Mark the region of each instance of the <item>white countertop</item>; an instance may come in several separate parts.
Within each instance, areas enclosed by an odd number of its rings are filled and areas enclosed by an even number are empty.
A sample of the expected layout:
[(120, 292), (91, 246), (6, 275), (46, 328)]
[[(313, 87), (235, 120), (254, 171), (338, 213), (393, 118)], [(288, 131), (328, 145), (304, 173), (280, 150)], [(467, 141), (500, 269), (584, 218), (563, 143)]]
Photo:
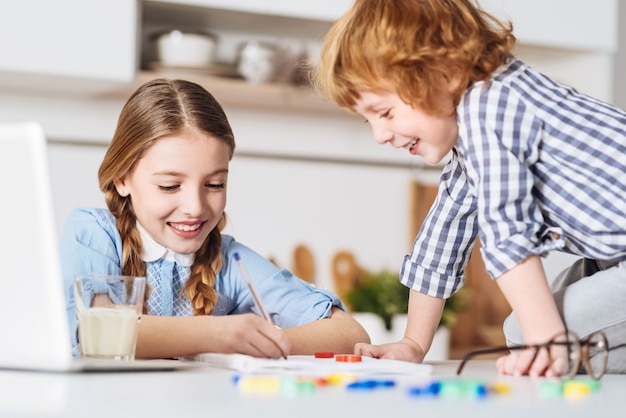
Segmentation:
[(483, 399), (430, 397), (415, 397), (408, 394), (409, 387), (422, 386), (436, 380), (457, 379), (454, 375), (458, 361), (434, 363), (432, 375), (428, 377), (397, 377), (395, 388), (386, 388), (363, 391), (350, 391), (341, 386), (318, 387), (314, 393), (260, 395), (241, 393), (233, 382), (234, 372), (209, 368), (205, 366), (183, 370), (159, 372), (95, 373), (61, 374), (12, 371), (0, 371), (0, 417), (152, 417), (247, 417), (298, 418), (332, 416), (389, 418), (450, 416), (465, 417), (475, 416), (486, 417), (601, 417), (622, 416), (626, 389), (626, 375), (608, 375), (602, 378), (600, 390), (582, 398), (543, 398), (538, 391), (543, 378), (497, 376), (493, 361), (470, 361), (464, 371), (462, 379), (479, 379), (487, 385), (505, 382), (510, 388), (509, 394), (490, 394)]

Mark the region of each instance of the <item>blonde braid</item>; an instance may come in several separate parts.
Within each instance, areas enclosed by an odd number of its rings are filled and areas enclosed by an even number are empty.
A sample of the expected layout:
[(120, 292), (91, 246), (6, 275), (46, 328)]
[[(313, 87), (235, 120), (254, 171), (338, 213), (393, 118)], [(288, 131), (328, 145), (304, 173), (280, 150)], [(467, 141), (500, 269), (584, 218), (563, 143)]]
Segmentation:
[[(146, 267), (140, 255), (142, 244), (140, 234), (136, 226), (136, 219), (132, 207), (132, 203), (129, 197), (121, 197), (114, 188), (105, 191), (105, 201), (110, 211), (117, 220), (117, 228), (122, 238), (122, 258), (121, 262), (122, 270), (122, 274), (134, 276), (146, 276)], [(145, 294), (146, 302), (150, 293), (150, 285), (147, 284)], [(147, 313), (147, 304), (144, 308), (144, 313)]]
[(113, 216), (117, 219), (117, 228), (122, 238), (122, 258), (121, 262), (123, 275), (145, 276), (146, 272), (145, 265), (140, 255), (142, 244), (139, 232), (136, 227), (136, 219), (132, 207), (132, 203), (129, 197), (122, 197), (114, 189), (106, 191), (105, 195), (106, 203)]
[(190, 301), (194, 315), (209, 315), (212, 313), (218, 297), (215, 287), (215, 278), (221, 269), (223, 264), (223, 258), (221, 250), (221, 231), (225, 225), (226, 221), (226, 214), (222, 213), (219, 223), (210, 233), (205, 243), (198, 251), (191, 269), (191, 274), (184, 287), (184, 293)]

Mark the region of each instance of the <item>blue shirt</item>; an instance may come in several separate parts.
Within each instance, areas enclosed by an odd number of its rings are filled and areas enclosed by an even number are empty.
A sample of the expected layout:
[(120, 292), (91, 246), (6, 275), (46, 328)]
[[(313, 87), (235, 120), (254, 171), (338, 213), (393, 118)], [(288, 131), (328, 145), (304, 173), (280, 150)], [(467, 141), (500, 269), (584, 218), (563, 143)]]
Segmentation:
[(444, 168), (437, 197), (415, 241), (412, 254), (405, 257), (399, 280), (407, 286), (435, 297), (448, 297), (463, 285), (464, 272), (477, 236), (481, 241), (481, 253), (488, 273), (495, 279), (532, 255), (544, 255), (550, 251), (557, 250), (599, 260), (618, 260), (626, 258), (626, 112), (559, 84), (514, 58), (493, 74), (490, 80), (476, 83), (468, 88), (457, 108), (459, 136), (450, 161)]
[[(234, 262), (233, 255), (237, 251), (245, 263), (256, 290), (276, 325), (282, 328), (287, 328), (308, 323), (331, 316), (331, 307), (336, 306), (345, 311), (345, 307), (339, 298), (330, 291), (319, 289), (293, 275), (287, 270), (278, 268), (266, 259), (240, 243), (230, 236), (222, 235), (223, 266), (216, 278), (215, 288), (219, 296), (212, 315), (225, 315), (254, 312), (258, 313), (245, 281)], [(77, 324), (72, 283), (74, 275), (95, 273), (108, 274), (121, 274), (122, 241), (116, 226), (116, 220), (107, 209), (78, 208), (73, 211), (66, 222), (61, 241), (61, 262), (74, 355), (78, 355)], [(172, 300), (167, 303), (157, 303), (150, 306), (150, 315), (163, 315), (161, 306), (175, 306), (164, 314), (176, 316), (190, 316), (191, 312), (186, 296), (178, 294), (183, 283), (167, 284), (172, 291), (166, 293)], [(152, 273), (154, 264), (163, 260), (146, 262), (148, 283), (152, 286), (159, 285)], [(189, 267), (179, 266), (184, 270), (188, 273)]]

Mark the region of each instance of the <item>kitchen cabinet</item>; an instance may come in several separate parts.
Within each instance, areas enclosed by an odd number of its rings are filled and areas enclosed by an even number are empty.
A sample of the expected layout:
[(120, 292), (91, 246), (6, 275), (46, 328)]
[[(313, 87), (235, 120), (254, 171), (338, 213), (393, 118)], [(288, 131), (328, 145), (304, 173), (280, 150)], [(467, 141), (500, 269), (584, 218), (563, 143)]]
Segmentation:
[(136, 0), (110, 0), (99, 2), (76, 0), (24, 0), (13, 2), (2, 0), (0, 18), (0, 88), (63, 92), (73, 91), (82, 93), (96, 91), (121, 83), (133, 81), (137, 68), (137, 38), (138, 4)]
[(522, 2), (518, 0), (480, 0), (480, 4), (488, 11), (497, 17), (512, 20), (513, 30), (518, 42), (516, 54), (528, 63), (563, 83), (571, 85), (583, 92), (626, 109), (626, 78), (622, 77), (626, 70), (626, 25), (619, 23), (626, 21), (626, 3), (618, 0), (527, 0)]
[(176, 5), (197, 6), (206, 9), (219, 9), (253, 13), (261, 15), (272, 15), (296, 18), (314, 19), (325, 21), (333, 21), (339, 18), (348, 8), (353, 0), (318, 0), (314, 2), (301, 2), (290, 0), (149, 0), (144, 3), (159, 3)]
[[(551, 47), (559, 47), (588, 50), (616, 51), (618, 42), (618, 18), (621, 7), (618, 0), (551, 0), (547, 2), (542, 0), (482, 0), (478, 3), (496, 16), (512, 20), (516, 35), (521, 43)], [(334, 22), (351, 6), (352, 0), (318, 0), (314, 2), (296, 2), (289, 0), (144, 0), (144, 6), (153, 7), (158, 4), (182, 7), (196, 7), (197, 11), (203, 10), (209, 14), (221, 10), (255, 14), (256, 24), (262, 25), (264, 19), (270, 19), (270, 15), (297, 19), (314, 20), (325, 23)], [(581, 30), (581, 28), (593, 28), (593, 30)], [(255, 27), (248, 27), (250, 31)], [(273, 29), (280, 30), (280, 26)]]
[(318, 52), (318, 46), (334, 20), (343, 14), (352, 0), (323, 0), (314, 4), (281, 0), (143, 0), (142, 5), (142, 32), (143, 54), (141, 58), (143, 70), (138, 75), (137, 80), (126, 88), (117, 89), (115, 94), (122, 97), (148, 79), (161, 76), (186, 78), (205, 86), (225, 105), (271, 108), (280, 110), (346, 113), (335, 105), (318, 96), (310, 88), (278, 83), (252, 84), (239, 79), (215, 77), (200, 71), (180, 71), (158, 64), (152, 40), (154, 35), (163, 31), (175, 29), (195, 31), (199, 30), (215, 33), (218, 39), (217, 60), (219, 65), (232, 66), (236, 64), (238, 47), (244, 42), (254, 39), (282, 43), (306, 50), (310, 58), (314, 59)]
[[(210, 31), (219, 36), (218, 59), (232, 62), (235, 58), (232, 53), (224, 58), (221, 51), (226, 47), (234, 50), (237, 42), (253, 39), (262, 40), (299, 40), (304, 43), (321, 42), (332, 23), (347, 9), (349, 4), (347, 0), (321, 0), (322, 6), (317, 1), (314, 8), (310, 3), (272, 0), (256, 1), (237, 0), (233, 2), (225, 0), (145, 0), (141, 2), (143, 10), (142, 27), (144, 47), (152, 35), (161, 31), (173, 29)], [(229, 38), (235, 38), (234, 42)]]
[[(616, 52), (618, 43), (618, 9), (623, 9), (625, 5), (620, 5), (618, 0), (526, 0), (522, 2), (518, 0), (481, 0), (480, 5), (497, 17), (511, 20), (514, 25), (514, 32), (519, 42), (527, 44), (570, 49)], [(593, 28), (593, 30), (580, 30), (583, 28)]]
[(280, 0), (170, 0), (166, 1), (108, 0), (104, 2), (86, 2), (82, 0), (24, 0), (17, 2), (2, 1), (0, 8), (0, 83), (0, 89), (81, 93), (101, 92), (112, 86), (134, 81), (140, 64), (142, 42), (140, 36), (144, 25), (195, 26), (258, 33), (309, 38), (322, 36), (333, 21), (347, 8), (348, 0), (321, 0), (313, 4)]

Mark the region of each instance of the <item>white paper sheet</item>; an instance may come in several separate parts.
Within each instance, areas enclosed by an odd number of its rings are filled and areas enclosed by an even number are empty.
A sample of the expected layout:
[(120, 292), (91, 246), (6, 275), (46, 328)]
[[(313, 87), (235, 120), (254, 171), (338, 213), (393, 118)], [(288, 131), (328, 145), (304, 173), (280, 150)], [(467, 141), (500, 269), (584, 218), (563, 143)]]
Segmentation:
[(241, 354), (205, 353), (184, 358), (181, 360), (204, 363), (212, 367), (234, 370), (245, 373), (262, 373), (285, 374), (314, 375), (327, 375), (333, 373), (347, 372), (362, 375), (402, 375), (425, 376), (431, 373), (432, 365), (415, 363), (395, 360), (379, 359), (363, 356), (361, 362), (340, 362), (333, 358), (316, 358), (312, 356), (288, 356), (288, 359), (272, 359), (258, 358)]

